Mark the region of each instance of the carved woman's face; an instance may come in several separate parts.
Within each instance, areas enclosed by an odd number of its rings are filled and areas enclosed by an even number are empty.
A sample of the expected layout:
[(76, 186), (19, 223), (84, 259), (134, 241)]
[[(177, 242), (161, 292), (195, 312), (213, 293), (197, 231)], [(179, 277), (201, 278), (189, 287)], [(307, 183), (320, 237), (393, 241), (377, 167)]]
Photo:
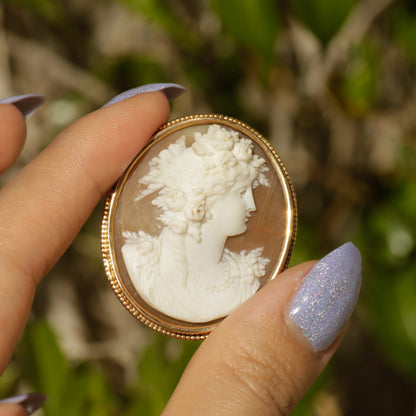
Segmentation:
[(256, 207), (253, 196), (251, 184), (246, 183), (236, 187), (225, 197), (217, 200), (211, 210), (212, 217), (212, 221), (218, 229), (218, 232), (228, 236), (234, 236), (244, 233), (247, 229), (247, 222), (251, 212), (255, 211)]

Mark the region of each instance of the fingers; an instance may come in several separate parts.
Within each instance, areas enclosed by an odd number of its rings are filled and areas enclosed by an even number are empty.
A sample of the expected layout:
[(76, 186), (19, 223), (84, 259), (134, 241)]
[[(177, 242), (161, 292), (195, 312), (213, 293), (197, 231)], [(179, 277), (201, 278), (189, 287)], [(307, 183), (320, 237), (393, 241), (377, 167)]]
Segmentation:
[[(80, 228), (99, 199), (118, 178), (158, 127), (168, 118), (169, 106), (166, 97), (161, 93), (153, 93), (138, 96), (92, 113), (79, 120), (62, 132), (53, 143), (24, 169), (2, 191), (0, 198), (0, 214), (4, 220), (0, 230), (3, 239), (9, 241), (3, 247), (19, 266), (36, 280), (47, 271), (67, 246)], [(40, 258), (38, 251), (34, 255), (33, 248), (43, 246), (45, 255)]]
[(2, 267), (2, 276), (0, 280), (0, 321), (2, 338), (0, 344), (0, 369), (4, 368), (26, 319), (37, 282), (56, 261), (73, 239), (102, 195), (117, 179), (159, 126), (166, 121), (169, 113), (169, 106), (166, 96), (161, 92), (138, 95), (92, 113), (79, 120), (60, 134), (57, 139), (0, 191), (0, 263)]
[(17, 396), (9, 397), (0, 401), (0, 416), (23, 416), (30, 415), (40, 408), (46, 399), (45, 395), (37, 393), (28, 393)]
[(357, 299), (361, 281), (361, 257), (353, 243), (348, 243), (328, 255), (315, 265), (311, 263), (302, 264), (284, 272), (266, 286), (221, 324), (201, 346), (191, 361), (165, 410), (164, 415), (189, 415), (193, 414), (216, 415), (287, 415), (300, 399), (327, 363), (335, 351)]
[(26, 134), (26, 126), (24, 120), (34, 113), (37, 109), (44, 101), (44, 96), (37, 94), (26, 94), (5, 98), (0, 100), (0, 174), (7, 170), (14, 162), (20, 153), (24, 143)]
[(17, 107), (9, 104), (0, 104), (0, 174), (9, 168), (15, 161), (19, 155), (24, 144), (26, 135), (26, 125), (22, 114)]
[(6, 403), (4, 404), (0, 404), (0, 416), (27, 416), (28, 414), (25, 409), (21, 406), (17, 404)]

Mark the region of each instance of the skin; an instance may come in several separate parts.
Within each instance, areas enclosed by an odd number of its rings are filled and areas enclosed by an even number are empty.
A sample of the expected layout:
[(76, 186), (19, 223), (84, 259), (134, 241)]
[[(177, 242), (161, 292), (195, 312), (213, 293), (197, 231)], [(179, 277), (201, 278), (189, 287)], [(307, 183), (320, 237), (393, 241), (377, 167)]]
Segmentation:
[(15, 404), (5, 403), (7, 404), (1, 404), (0, 409), (0, 416), (27, 416), (27, 413), (21, 405)]
[[(26, 322), (37, 284), (67, 248), (82, 226), (101, 197), (117, 179), (159, 126), (168, 119), (169, 105), (163, 93), (155, 92), (141, 94), (86, 115), (66, 129), (10, 182), (0, 191), (0, 262), (2, 271), (0, 278), (0, 371), (4, 371)], [(222, 323), (202, 345), (191, 361), (165, 410), (164, 415), (231, 415), (284, 415), (289, 413), (324, 367), (336, 349), (341, 337), (325, 352), (317, 353), (286, 316), (285, 310), (302, 277), (309, 271), (314, 263), (304, 263), (286, 271), (260, 291)], [(25, 138), (25, 121), (17, 109), (11, 105), (0, 105), (0, 172), (4, 171), (13, 163), (20, 151)], [(6, 410), (4, 403), (0, 408), (0, 415), (13, 415), (13, 409)]]

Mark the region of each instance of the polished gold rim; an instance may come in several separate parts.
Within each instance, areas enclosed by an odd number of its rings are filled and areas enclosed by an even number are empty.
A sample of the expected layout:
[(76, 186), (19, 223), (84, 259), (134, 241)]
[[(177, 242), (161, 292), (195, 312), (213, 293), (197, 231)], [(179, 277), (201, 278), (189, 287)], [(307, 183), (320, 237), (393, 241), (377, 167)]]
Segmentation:
[(287, 225), (282, 253), (268, 280), (274, 279), (276, 275), (288, 267), (295, 242), (297, 227), (297, 212), (296, 199), (292, 183), (284, 164), (275, 150), (266, 139), (255, 130), (239, 120), (226, 116), (213, 114), (203, 114), (183, 117), (168, 122), (157, 131), (147, 146), (143, 149), (120, 179), (108, 193), (106, 198), (101, 233), (101, 249), (105, 272), (113, 290), (122, 304), (136, 319), (157, 332), (181, 339), (192, 340), (200, 340), (206, 338), (213, 329), (221, 322), (223, 318), (211, 322), (198, 325), (171, 319), (160, 314), (155, 314), (151, 310), (134, 298), (126, 286), (120, 273), (115, 252), (114, 222), (121, 192), (138, 160), (142, 159), (151, 147), (171, 134), (186, 127), (208, 124), (220, 124), (238, 131), (253, 140), (265, 153), (273, 166), (275, 172), (279, 179), (287, 206)]

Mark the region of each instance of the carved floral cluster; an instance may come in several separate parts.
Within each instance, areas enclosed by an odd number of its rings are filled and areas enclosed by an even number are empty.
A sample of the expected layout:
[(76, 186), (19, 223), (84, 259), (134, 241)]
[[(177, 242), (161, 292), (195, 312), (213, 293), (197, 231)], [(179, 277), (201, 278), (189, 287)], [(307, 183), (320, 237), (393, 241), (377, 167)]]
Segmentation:
[(257, 279), (263, 278), (266, 272), (266, 267), (270, 260), (266, 258), (262, 257), (263, 251), (263, 247), (259, 247), (250, 251), (244, 250), (237, 254), (225, 249), (223, 255), (223, 260), (230, 265), (238, 262), (239, 267), (237, 272), (234, 271), (234, 277), (232, 269), (227, 269), (226, 273), (230, 274), (233, 278), (238, 278), (240, 282), (243, 282), (249, 285), (253, 285)]
[(264, 276), (266, 271), (266, 267), (269, 262), (269, 259), (262, 257), (263, 247), (258, 248), (250, 251), (251, 252), (242, 251), (240, 254), (242, 258), (242, 262), (243, 266), (241, 267), (243, 271), (242, 280), (250, 284), (253, 284), (254, 280), (260, 278)]
[[(135, 200), (155, 192), (159, 192), (151, 203), (161, 209), (161, 213), (158, 219), (176, 234), (187, 234), (193, 237), (196, 241), (200, 241), (200, 225), (211, 218), (210, 208), (217, 199), (223, 197), (232, 192), (237, 182), (243, 181), (254, 188), (259, 185), (270, 186), (265, 174), (268, 169), (264, 159), (253, 153), (253, 145), (250, 139), (240, 138), (237, 132), (218, 125), (210, 125), (206, 134), (202, 134), (198, 132), (194, 134), (194, 141), (191, 147), (186, 147), (186, 138), (182, 137), (165, 149), (149, 162), (149, 173), (138, 182), (147, 187)], [(190, 168), (190, 173), (184, 168), (185, 164)]]

